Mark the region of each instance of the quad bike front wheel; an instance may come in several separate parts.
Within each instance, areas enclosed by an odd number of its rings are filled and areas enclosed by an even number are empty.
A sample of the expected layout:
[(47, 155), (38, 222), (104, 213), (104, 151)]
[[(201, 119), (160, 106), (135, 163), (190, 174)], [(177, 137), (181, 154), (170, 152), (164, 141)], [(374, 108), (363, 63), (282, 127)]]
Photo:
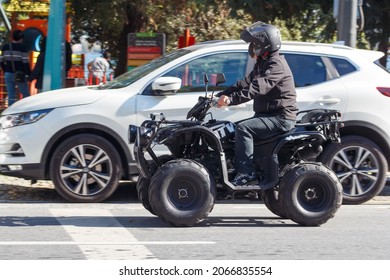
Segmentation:
[(334, 172), (330, 169), (320, 163), (301, 163), (287, 172), (280, 182), (279, 197), (282, 211), (292, 220), (297, 223), (304, 226), (318, 226), (326, 222), (333, 217), (342, 203), (342, 186)]
[(274, 214), (282, 218), (287, 218), (286, 214), (281, 207), (280, 201), (279, 198), (279, 191), (273, 188), (262, 191), (261, 195), (262, 199), (263, 200), (266, 207)]
[(213, 180), (206, 169), (200, 164), (194, 161), (185, 159), (176, 159), (168, 162), (158, 169), (152, 178), (149, 187), (149, 201), (154, 213), (165, 222), (174, 226), (192, 226), (200, 222), (209, 215), (214, 205), (216, 194), (216, 188)]
[[(151, 214), (155, 215), (155, 214), (150, 204), (149, 199), (149, 188), (150, 182), (151, 180), (142, 176), (139, 176), (136, 187), (138, 198), (146, 210), (148, 210)], [(169, 155), (163, 155), (158, 158), (162, 164), (163, 164), (173, 159), (173, 157)], [(159, 168), (155, 162), (151, 162), (151, 168), (150, 168), (153, 175), (157, 170)]]
[(137, 195), (139, 200), (142, 204), (146, 210), (148, 210), (151, 214), (155, 215), (149, 201), (149, 197), (148, 193), (149, 191), (150, 179), (140, 176), (137, 181), (136, 189), (137, 191)]

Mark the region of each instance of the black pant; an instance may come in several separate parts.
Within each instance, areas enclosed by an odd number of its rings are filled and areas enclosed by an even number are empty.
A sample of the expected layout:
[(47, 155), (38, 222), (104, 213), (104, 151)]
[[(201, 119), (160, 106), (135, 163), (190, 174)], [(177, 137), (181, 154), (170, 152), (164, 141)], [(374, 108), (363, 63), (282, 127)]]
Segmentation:
[(249, 174), (254, 172), (252, 161), (253, 163), (254, 140), (260, 140), (289, 131), (291, 129), (295, 126), (295, 121), (291, 120), (287, 120), (279, 116), (270, 116), (263, 114), (256, 114), (254, 117), (240, 121), (237, 124), (235, 132), (235, 168), (237, 173), (244, 173)]

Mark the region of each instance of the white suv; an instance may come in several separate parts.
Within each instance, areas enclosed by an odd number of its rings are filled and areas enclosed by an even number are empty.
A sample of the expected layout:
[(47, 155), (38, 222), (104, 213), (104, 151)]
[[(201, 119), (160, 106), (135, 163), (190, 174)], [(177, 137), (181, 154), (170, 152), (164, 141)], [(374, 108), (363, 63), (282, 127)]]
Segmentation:
[[(129, 124), (139, 125), (153, 113), (163, 112), (167, 119), (184, 119), (189, 109), (196, 103), (198, 96), (204, 95), (203, 73), (225, 73), (227, 81), (226, 87), (245, 76), (252, 69), (254, 61), (248, 56), (247, 45), (242, 41), (220, 41), (202, 43), (172, 52), (133, 70), (104, 85), (93, 87), (79, 87), (47, 92), (26, 98), (14, 104), (2, 113), (0, 135), (0, 172), (5, 175), (34, 180), (52, 180), (57, 191), (67, 200), (77, 202), (97, 202), (105, 200), (115, 191), (120, 180), (136, 180), (138, 172), (135, 163), (132, 149), (127, 140)], [(353, 49), (343, 46), (319, 44), (284, 42), (281, 51), (285, 56), (293, 72), (297, 89), (299, 108), (303, 110), (316, 108), (339, 109), (345, 126), (341, 129), (342, 143), (326, 145), (319, 159), (335, 170), (344, 188), (344, 202), (357, 204), (367, 201), (379, 193), (384, 186), (390, 157), (390, 123), (389, 119), (390, 97), (390, 73), (374, 63), (384, 54), (378, 52)], [(253, 115), (252, 102), (228, 108), (230, 110), (212, 109), (214, 118), (236, 121)], [(170, 88), (170, 80), (176, 80), (167, 77), (181, 78), (182, 86), (177, 93)]]

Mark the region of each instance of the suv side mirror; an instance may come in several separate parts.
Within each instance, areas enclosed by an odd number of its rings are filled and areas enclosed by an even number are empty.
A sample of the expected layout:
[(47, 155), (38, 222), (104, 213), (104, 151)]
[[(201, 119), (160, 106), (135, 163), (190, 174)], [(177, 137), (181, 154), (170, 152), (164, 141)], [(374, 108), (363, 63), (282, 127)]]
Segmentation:
[(158, 78), (152, 82), (152, 89), (154, 94), (157, 95), (174, 95), (181, 87), (182, 81), (180, 78), (174, 77), (160, 77)]

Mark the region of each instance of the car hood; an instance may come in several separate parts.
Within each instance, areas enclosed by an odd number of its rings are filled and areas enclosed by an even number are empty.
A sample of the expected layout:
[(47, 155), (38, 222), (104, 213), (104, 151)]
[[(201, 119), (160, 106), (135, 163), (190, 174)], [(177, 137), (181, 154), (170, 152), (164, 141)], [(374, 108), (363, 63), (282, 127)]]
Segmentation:
[(4, 111), (3, 114), (11, 114), (45, 109), (62, 107), (82, 105), (89, 104), (94, 102), (102, 98), (108, 94), (107, 90), (97, 90), (90, 87), (72, 87), (74, 88), (69, 88), (50, 91), (37, 94), (23, 99), (15, 103)]

